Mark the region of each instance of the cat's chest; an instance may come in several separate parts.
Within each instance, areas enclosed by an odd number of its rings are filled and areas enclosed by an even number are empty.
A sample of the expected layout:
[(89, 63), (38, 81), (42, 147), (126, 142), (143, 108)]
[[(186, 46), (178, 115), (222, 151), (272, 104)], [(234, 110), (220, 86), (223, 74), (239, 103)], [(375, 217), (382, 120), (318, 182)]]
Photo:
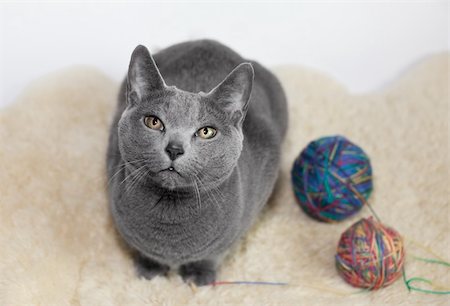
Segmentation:
[(149, 194), (145, 195), (135, 195), (131, 196), (124, 195), (112, 205), (113, 213), (120, 232), (132, 246), (148, 256), (163, 262), (172, 263), (196, 260), (216, 251), (220, 252), (221, 246), (229, 243), (237, 233), (237, 223), (240, 212), (231, 209), (217, 198), (209, 198), (202, 201), (197, 198), (188, 198), (180, 199), (172, 197), (162, 197)]

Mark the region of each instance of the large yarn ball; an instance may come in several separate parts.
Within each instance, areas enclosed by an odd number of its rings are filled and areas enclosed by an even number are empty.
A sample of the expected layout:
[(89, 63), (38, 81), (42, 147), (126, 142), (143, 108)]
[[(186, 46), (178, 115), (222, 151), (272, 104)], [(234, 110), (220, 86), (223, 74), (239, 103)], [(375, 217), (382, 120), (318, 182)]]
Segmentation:
[(354, 214), (359, 211), (368, 198), (373, 188), (372, 179), (372, 168), (368, 157), (362, 149), (342, 136), (334, 136), (321, 138), (308, 144), (295, 161), (291, 173), (292, 182), (295, 195), (302, 209), (310, 216), (318, 220), (328, 222), (340, 221)]
[(343, 279), (353, 286), (362, 288), (377, 289), (388, 285), (392, 283), (401, 276), (404, 262), (405, 254), (402, 238), (394, 229), (383, 225), (371, 217), (367, 219), (362, 219), (354, 224), (343, 233), (338, 244), (335, 258), (336, 268)]

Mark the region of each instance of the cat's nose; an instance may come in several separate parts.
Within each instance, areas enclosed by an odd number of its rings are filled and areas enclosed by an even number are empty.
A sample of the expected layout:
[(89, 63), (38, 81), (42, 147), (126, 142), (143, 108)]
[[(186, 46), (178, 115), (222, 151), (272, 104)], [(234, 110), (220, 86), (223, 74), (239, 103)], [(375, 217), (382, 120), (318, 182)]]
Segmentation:
[(169, 143), (165, 149), (166, 152), (172, 161), (184, 154), (183, 146), (181, 144), (173, 142), (169, 142)]

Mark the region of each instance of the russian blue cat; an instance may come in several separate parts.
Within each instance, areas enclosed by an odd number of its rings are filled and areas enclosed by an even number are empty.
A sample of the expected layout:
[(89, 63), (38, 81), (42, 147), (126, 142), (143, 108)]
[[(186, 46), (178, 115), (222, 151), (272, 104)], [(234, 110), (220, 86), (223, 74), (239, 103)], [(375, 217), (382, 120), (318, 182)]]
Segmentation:
[(134, 262), (140, 275), (149, 279), (160, 274), (165, 274), (171, 269), (177, 269), (184, 280), (199, 285), (210, 284), (216, 279), (216, 271), (227, 251), (250, 227), (272, 192), (279, 170), (281, 144), (287, 129), (287, 111), (285, 95), (278, 81), (273, 74), (256, 62), (246, 60), (227, 47), (215, 41), (201, 40), (178, 44), (158, 52), (153, 58), (145, 47), (139, 45), (133, 52), (127, 76), (121, 87), (117, 109), (111, 128), (107, 158), (110, 205), (112, 216), (119, 233), (134, 252)]

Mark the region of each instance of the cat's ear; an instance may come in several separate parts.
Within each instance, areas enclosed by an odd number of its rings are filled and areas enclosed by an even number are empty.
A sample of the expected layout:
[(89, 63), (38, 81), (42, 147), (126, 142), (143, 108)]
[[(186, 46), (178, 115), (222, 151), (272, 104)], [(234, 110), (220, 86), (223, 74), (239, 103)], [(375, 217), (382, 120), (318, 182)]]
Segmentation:
[(252, 65), (249, 63), (243, 63), (238, 66), (217, 86), (211, 90), (208, 94), (222, 109), (230, 113), (234, 124), (242, 124), (244, 118), (245, 118), (252, 89), (254, 76), (254, 71)]
[(153, 58), (145, 46), (140, 45), (135, 48), (132, 54), (127, 77), (127, 100), (131, 103), (139, 101), (142, 99), (146, 92), (161, 90), (165, 88), (165, 83), (159, 71)]

